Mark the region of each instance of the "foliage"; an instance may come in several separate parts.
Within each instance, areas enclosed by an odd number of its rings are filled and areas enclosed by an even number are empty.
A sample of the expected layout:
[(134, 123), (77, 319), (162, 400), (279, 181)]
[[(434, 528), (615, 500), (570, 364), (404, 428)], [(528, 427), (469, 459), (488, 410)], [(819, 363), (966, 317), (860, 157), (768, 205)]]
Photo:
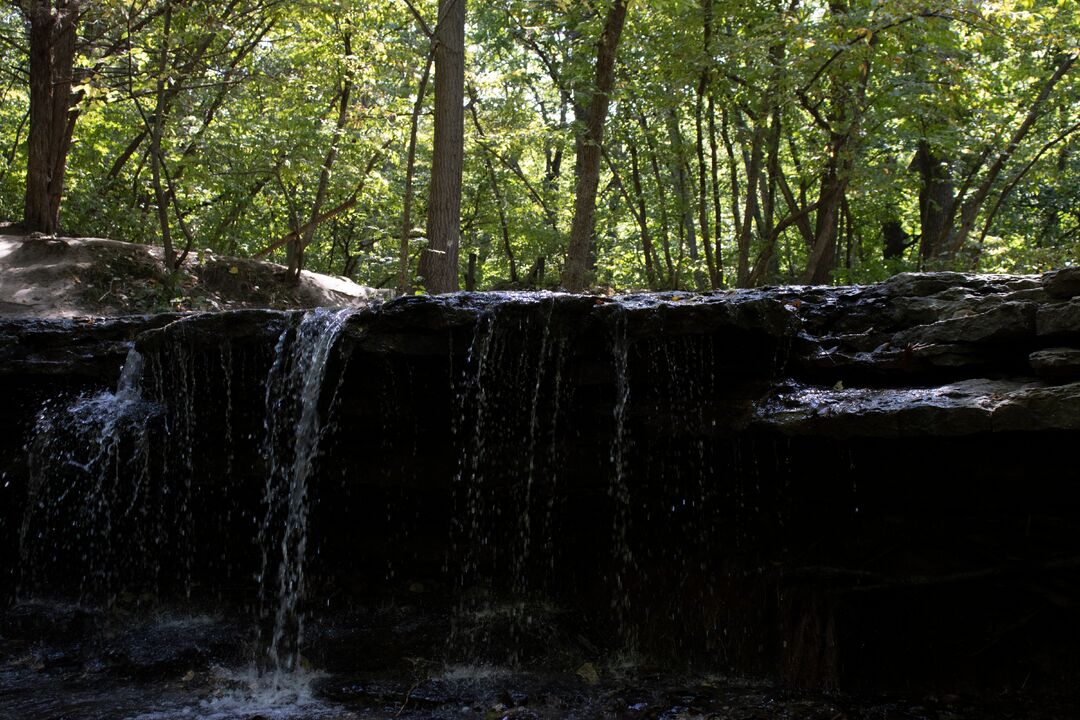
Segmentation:
[[(1080, 79), (1070, 63), (1080, 52), (1080, 7), (1068, 0), (659, 0), (630, 4), (607, 126), (596, 225), (596, 282), (617, 288), (672, 287), (799, 282), (823, 241), (836, 245), (828, 269), (836, 282), (866, 282), (924, 267), (1033, 272), (1076, 262), (1080, 248)], [(70, 154), (62, 220), (66, 232), (151, 243), (162, 237), (151, 170), (152, 123), (161, 114), (161, 166), (174, 191), (167, 215), (171, 230), (197, 248), (251, 257), (308, 220), (330, 146), (338, 148), (323, 209), (356, 202), (318, 225), (306, 255), (306, 267), (385, 287), (395, 284), (410, 118), (436, 17), (435, 0), (229, 0), (148, 0), (142, 3), (92, 2), (80, 26), (77, 86), (79, 117)], [(548, 286), (557, 280), (574, 211), (574, 151), (594, 76), (595, 49), (608, 1), (500, 0), (469, 4), (462, 274), (470, 252), (478, 256), (478, 287), (507, 287), (513, 259), (519, 284), (540, 282), (528, 270), (544, 257)], [(21, 217), (28, 101), (26, 21), (19, 2), (7, 2), (0, 11), (0, 217)], [(948, 228), (956, 251), (922, 251), (927, 211), (948, 209), (926, 204), (927, 176), (912, 163), (921, 146), (929, 149), (956, 202)], [(429, 96), (420, 117), (415, 198), (423, 205), (432, 148)], [(892, 222), (907, 235), (905, 245), (887, 257), (883, 232)], [(336, 128), (338, 102), (347, 83), (352, 85), (344, 129)], [(409, 239), (412, 270), (424, 242), (419, 226)], [(830, 236), (825, 207), (837, 207)], [(1009, 147), (1030, 114), (1031, 126)]]

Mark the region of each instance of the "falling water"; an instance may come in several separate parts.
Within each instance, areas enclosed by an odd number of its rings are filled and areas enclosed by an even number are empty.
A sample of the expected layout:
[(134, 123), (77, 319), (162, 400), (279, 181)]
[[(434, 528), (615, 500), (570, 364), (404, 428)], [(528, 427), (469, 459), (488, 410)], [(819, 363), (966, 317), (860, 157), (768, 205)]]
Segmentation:
[(287, 329), (280, 335), (266, 383), (265, 452), (269, 466), (264, 494), (265, 514), (258, 540), (262, 551), (262, 567), (260, 579), (263, 618), (274, 621), (267, 650), (274, 671), (291, 671), (297, 669), (303, 637), (303, 617), (299, 606), (304, 590), (304, 574), (308, 537), (309, 485), (327, 426), (326, 417), (336, 398), (321, 410), (320, 405), (331, 351), (353, 310), (319, 310), (307, 312), (297, 327)]
[[(495, 315), (485, 313), (478, 317), (462, 376), (462, 386), (457, 395), (460, 412), (453, 425), (452, 432), (457, 437), (461, 447), (455, 485), (464, 494), (465, 516), (455, 521), (461, 525), (454, 534), (463, 536), (463, 547), (456, 550), (461, 556), (462, 569), (460, 581), (463, 588), (479, 570), (478, 548), (482, 539), (482, 468), (487, 434), (484, 430), (489, 419), (487, 411), (489, 383), (485, 382), (485, 375), (490, 373), (489, 358), (496, 320)], [(472, 432), (466, 438), (466, 428), (470, 399), (474, 413)]]
[(626, 312), (620, 311), (615, 318), (613, 349), (616, 397), (613, 410), (614, 428), (610, 455), (613, 471), (609, 492), (614, 504), (613, 544), (615, 559), (614, 594), (612, 603), (625, 650), (632, 653), (636, 648), (636, 640), (630, 619), (631, 601), (628, 580), (634, 565), (634, 558), (628, 537), (631, 511), (630, 502), (630, 490), (627, 474), (626, 459), (628, 447), (627, 410), (630, 399), (630, 387), (628, 367), (628, 345)]
[[(20, 533), (20, 546), (23, 590), (32, 588), (37, 580), (31, 573), (64, 557), (82, 569), (78, 587), (80, 595), (117, 592), (111, 580), (126, 553), (114, 546), (114, 526), (129, 519), (145, 501), (148, 485), (150, 446), (146, 425), (162, 411), (159, 405), (144, 398), (142, 389), (143, 357), (134, 349), (129, 350), (116, 390), (81, 397), (70, 403), (47, 403), (40, 413), (28, 450), (30, 461), (29, 497)], [(66, 525), (72, 532), (61, 531)]]
[(564, 389), (562, 378), (567, 339), (553, 321), (555, 301), (549, 298), (507, 312), (497, 306), (477, 316), (462, 367), (453, 373), (452, 393), (457, 407), (451, 426), (458, 458), (453, 487), (454, 508), (449, 573), (456, 575), (460, 598), (449, 641), (451, 651), (470, 661), (520, 662), (520, 651), (543, 630), (545, 614), (551, 612), (540, 596), (555, 563), (552, 543), (555, 484), (558, 469), (556, 435)]

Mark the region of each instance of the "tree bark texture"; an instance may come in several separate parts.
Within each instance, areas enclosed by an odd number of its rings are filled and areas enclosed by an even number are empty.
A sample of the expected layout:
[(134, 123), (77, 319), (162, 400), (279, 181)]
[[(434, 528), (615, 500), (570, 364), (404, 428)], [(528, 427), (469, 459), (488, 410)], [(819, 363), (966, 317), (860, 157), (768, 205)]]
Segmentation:
[(614, 86), (616, 53), (626, 16), (628, 0), (614, 0), (607, 14), (598, 46), (595, 83), (586, 114), (583, 134), (577, 144), (577, 178), (574, 213), (566, 261), (562, 276), (562, 286), (573, 292), (581, 292), (587, 288), (590, 281), (595, 223), (595, 210), (602, 154), (603, 131), (608, 112), (610, 95)]
[(466, 0), (439, 0), (439, 20), (436, 27), (434, 142), (427, 222), (428, 247), (421, 256), (419, 271), (426, 289), (434, 294), (459, 290), (458, 259), (460, 240), (461, 191), (463, 164), (464, 120), (464, 39)]
[(24, 213), (25, 230), (53, 234), (58, 231), (67, 154), (70, 147), (76, 114), (72, 111), (72, 84), (78, 20), (82, 9), (82, 0), (34, 0), (25, 11), (28, 20), (30, 57), (30, 119)]
[(911, 167), (920, 174), (919, 208), (921, 236), (920, 247), (920, 267), (932, 267), (944, 247), (951, 245), (951, 224), (949, 220), (952, 216), (955, 199), (953, 182), (944, 159), (936, 156), (928, 141), (924, 140), (920, 142)]

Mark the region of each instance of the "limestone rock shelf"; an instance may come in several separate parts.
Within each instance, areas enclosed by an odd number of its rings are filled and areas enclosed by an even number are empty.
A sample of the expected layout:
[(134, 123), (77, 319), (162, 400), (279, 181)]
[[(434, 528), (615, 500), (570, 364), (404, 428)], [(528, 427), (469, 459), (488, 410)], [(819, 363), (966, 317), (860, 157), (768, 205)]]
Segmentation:
[[(1080, 464), (1080, 269), (1038, 276), (902, 275), (870, 287), (784, 287), (703, 294), (657, 293), (619, 297), (500, 293), (405, 298), (355, 311), (331, 351), (317, 409), (327, 422), (311, 480), (309, 595), (328, 607), (347, 607), (351, 596), (395, 598), (420, 585), (448, 598), (543, 598), (574, 634), (610, 650), (632, 635), (641, 649), (672, 661), (782, 677), (809, 686), (972, 687), (989, 694), (1022, 685), (1057, 692), (1080, 687)], [(145, 358), (140, 382), (154, 408), (116, 451), (141, 443), (138, 483), (123, 463), (110, 466), (115, 540), (96, 546), (91, 560), (113, 568), (80, 583), (86, 561), (78, 543), (56, 541), (39, 553), (36, 592), (149, 593), (144, 567), (155, 566), (154, 597), (200, 590), (243, 608), (257, 590), (259, 517), (266, 486), (267, 379), (284, 337), (296, 332), (301, 313), (256, 310), (93, 321), (10, 321), (0, 324), (1, 463), (0, 587), (27, 585), (22, 528), (53, 522), (29, 536), (50, 543), (72, 519), (93, 525), (77, 503), (44, 517), (33, 512), (29, 455), (42, 405), (113, 387), (130, 346)], [(127, 509), (151, 497), (156, 526), (148, 532)], [(138, 558), (138, 543), (159, 532), (165, 538), (150, 563)], [(95, 525), (80, 537), (105, 537)]]

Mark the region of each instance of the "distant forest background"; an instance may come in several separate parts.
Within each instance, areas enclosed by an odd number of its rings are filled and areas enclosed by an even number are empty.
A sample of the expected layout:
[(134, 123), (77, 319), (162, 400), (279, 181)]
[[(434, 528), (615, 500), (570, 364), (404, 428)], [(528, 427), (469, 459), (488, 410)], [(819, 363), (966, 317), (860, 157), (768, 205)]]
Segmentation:
[(926, 269), (1037, 272), (1080, 259), (1080, 4), (1073, 0), (471, 0), (26, 0), (2, 0), (0, 15), (0, 218), (25, 222), (25, 229), (167, 245), (169, 262), (180, 264), (206, 250), (243, 257), (258, 256), (402, 291), (539, 286), (701, 289), (799, 282), (869, 282), (900, 271)]

